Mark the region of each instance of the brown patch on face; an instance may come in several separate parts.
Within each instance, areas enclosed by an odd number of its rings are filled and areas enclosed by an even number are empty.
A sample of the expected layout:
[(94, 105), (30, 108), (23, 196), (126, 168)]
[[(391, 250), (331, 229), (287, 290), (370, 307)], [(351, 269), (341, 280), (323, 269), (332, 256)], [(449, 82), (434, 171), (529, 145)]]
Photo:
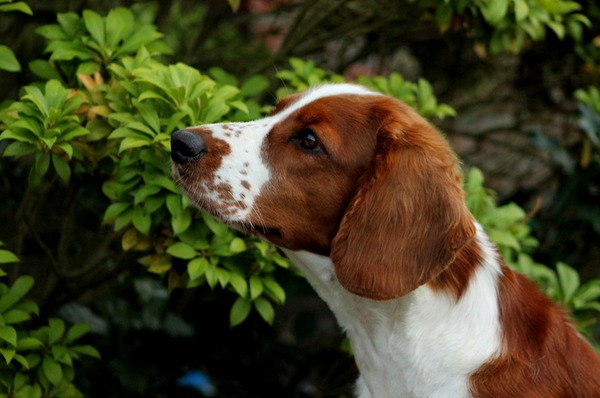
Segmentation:
[[(306, 250), (325, 255), (329, 253), (331, 243), (348, 204), (357, 186), (357, 182), (374, 154), (377, 130), (377, 122), (370, 115), (371, 104), (367, 98), (353, 95), (340, 95), (320, 99), (311, 103), (287, 117), (272, 128), (265, 142), (262, 155), (272, 170), (272, 180), (255, 201), (257, 219), (251, 222), (279, 230), (280, 236), (267, 238), (276, 244), (294, 250)], [(302, 149), (292, 138), (307, 127), (314, 131), (324, 148), (323, 153), (310, 153)], [(287, 101), (275, 111), (280, 111), (291, 104)], [(290, 101), (294, 101), (299, 97), (295, 96)]]
[(250, 184), (248, 181), (244, 180), (241, 183), (242, 187), (243, 187), (248, 190), (250, 190), (251, 185)]

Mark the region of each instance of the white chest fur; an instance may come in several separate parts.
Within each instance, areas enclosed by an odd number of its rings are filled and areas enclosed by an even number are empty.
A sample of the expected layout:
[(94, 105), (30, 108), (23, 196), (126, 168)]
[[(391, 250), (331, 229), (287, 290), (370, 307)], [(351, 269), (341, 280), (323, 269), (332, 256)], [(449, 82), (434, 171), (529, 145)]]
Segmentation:
[(361, 376), (357, 384), (357, 395), (361, 398), (434, 397), (460, 398), (469, 396), (469, 375), (500, 351), (500, 331), (497, 298), (497, 281), (500, 270), (494, 254), (484, 243), (486, 261), (477, 269), (466, 292), (459, 301), (445, 293), (435, 292), (425, 284), (404, 297), (386, 301), (373, 301), (353, 294), (343, 289), (337, 280), (332, 263), (328, 257), (302, 252), (285, 251), (290, 259), (305, 273), (306, 277), (321, 298), (325, 300), (350, 339), (355, 357)]

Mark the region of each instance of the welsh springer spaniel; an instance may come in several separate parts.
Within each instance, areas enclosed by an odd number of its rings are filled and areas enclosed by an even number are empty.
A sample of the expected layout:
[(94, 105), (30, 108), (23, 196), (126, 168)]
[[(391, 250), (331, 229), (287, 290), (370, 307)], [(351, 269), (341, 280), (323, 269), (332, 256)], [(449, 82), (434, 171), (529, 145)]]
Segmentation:
[(540, 293), (533, 283), (509, 269), (466, 207), (456, 159), (444, 138), (426, 121), (404, 103), (354, 84), (324, 85), (280, 100), (271, 116), (253, 122), (204, 125), (173, 133), (171, 142), (174, 178), (202, 209), (235, 228), (255, 234), (279, 246), (302, 271), (319, 295), (327, 302), (350, 339), (360, 374), (356, 394), (361, 398), (418, 397), (541, 397), (600, 397), (600, 359), (586, 341), (576, 332), (562, 310)]

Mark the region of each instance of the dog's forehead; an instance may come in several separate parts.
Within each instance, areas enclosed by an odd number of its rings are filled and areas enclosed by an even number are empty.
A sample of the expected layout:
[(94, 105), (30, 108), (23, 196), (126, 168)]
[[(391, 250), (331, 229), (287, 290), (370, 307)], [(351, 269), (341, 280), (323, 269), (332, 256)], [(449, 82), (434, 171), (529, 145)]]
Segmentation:
[(382, 94), (371, 91), (365, 87), (351, 84), (328, 84), (314, 87), (304, 92), (301, 96), (294, 98), (294, 102), (287, 105), (279, 112), (274, 116), (280, 120), (299, 110), (313, 102), (323, 98), (341, 95), (377, 96)]

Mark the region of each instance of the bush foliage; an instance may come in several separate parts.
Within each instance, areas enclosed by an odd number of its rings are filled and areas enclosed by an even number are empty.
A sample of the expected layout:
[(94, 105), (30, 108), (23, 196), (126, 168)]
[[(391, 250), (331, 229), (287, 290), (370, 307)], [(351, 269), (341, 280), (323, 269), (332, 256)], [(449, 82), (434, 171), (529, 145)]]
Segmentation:
[[(170, 176), (170, 133), (188, 126), (225, 121), (246, 121), (265, 115), (271, 107), (259, 105), (274, 91), (277, 98), (325, 82), (342, 82), (343, 76), (318, 67), (313, 61), (290, 57), (289, 68), (279, 71), (273, 80), (264, 75), (250, 75), (241, 80), (217, 67), (203, 72), (183, 63), (167, 64), (163, 57), (172, 52), (154, 25), (140, 21), (129, 9), (118, 7), (103, 16), (91, 10), (57, 14), (57, 23), (39, 27), (36, 32), (46, 40), (45, 58), (30, 62), (29, 69), (40, 79), (22, 88), (19, 98), (0, 107), (0, 149), (9, 166), (27, 173), (14, 172), (9, 183), (17, 187), (14, 201), (37, 196), (76, 191), (77, 206), (94, 208), (93, 228), (100, 228), (99, 223), (110, 226), (108, 242), (118, 241), (118, 250), (106, 251), (106, 273), (120, 261), (133, 268), (136, 262), (151, 273), (161, 275), (170, 289), (206, 287), (232, 299), (229, 315), (229, 326), (240, 325), (254, 310), (266, 323), (273, 323), (276, 305), (284, 303), (287, 294), (275, 274), (291, 265), (272, 246), (255, 238), (235, 232), (192, 207)], [(81, 395), (73, 384), (76, 362), (81, 355), (100, 357), (94, 348), (77, 342), (89, 329), (83, 323), (67, 327), (61, 319), (43, 317), (42, 326), (30, 320), (39, 315), (38, 305), (25, 297), (35, 281), (30, 276), (18, 276), (12, 283), (0, 285), (0, 397), (76, 397)], [(497, 244), (510, 266), (534, 279), (546, 293), (574, 314), (578, 327), (591, 338), (600, 309), (600, 279), (581, 283), (578, 272), (563, 262), (551, 267), (534, 261), (533, 254), (538, 244), (528, 224), (532, 215), (514, 203), (498, 206), (493, 192), (485, 188), (482, 173), (474, 167), (466, 173), (465, 182), (469, 208)], [(437, 4), (435, 21), (444, 32), (460, 17), (481, 18), (491, 32), (487, 44), (492, 52), (520, 49), (528, 39), (542, 40), (549, 29), (561, 38), (567, 34), (582, 41), (582, 29), (590, 23), (578, 3), (563, 1), (496, 0), (480, 2), (446, 0)], [(357, 82), (405, 101), (427, 118), (454, 117), (455, 110), (438, 102), (431, 84), (424, 78), (412, 83), (396, 72), (388, 76), (361, 76)], [(581, 165), (599, 170), (600, 100), (599, 89), (592, 87), (574, 94), (581, 104), (581, 129), (586, 137)], [(20, 66), (7, 46), (0, 46), (0, 69), (18, 71)], [(35, 231), (31, 233), (53, 261), (48, 265), (56, 268), (60, 242), (49, 248)], [(32, 12), (23, 2), (0, 1), (0, 11)], [(0, 264), (19, 261), (11, 251), (0, 248)], [(600, 217), (589, 216), (598, 230)]]

